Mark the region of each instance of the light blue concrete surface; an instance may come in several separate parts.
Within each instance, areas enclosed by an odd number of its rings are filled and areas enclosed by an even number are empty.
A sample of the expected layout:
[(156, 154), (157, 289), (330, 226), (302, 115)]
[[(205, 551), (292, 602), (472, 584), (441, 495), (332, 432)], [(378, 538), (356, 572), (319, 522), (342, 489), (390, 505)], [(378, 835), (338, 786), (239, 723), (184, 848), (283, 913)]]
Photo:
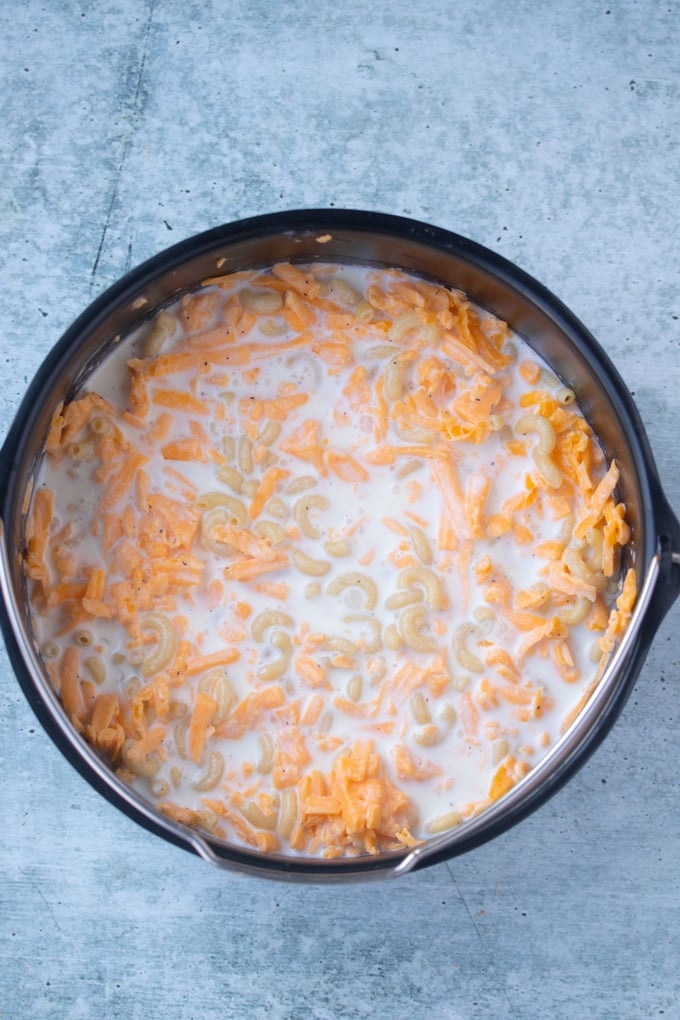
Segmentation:
[[(580, 316), (603, 344), (636, 396), (671, 503), (680, 510), (680, 291), (678, 246), (680, 102), (680, 7), (676, 1), (446, 0), (365, 3), (112, 0), (106, 4), (30, 0), (1, 6), (0, 337), (0, 432), (4, 436), (28, 381), (61, 332), (90, 300), (131, 266), (187, 235), (245, 215), (311, 205), (378, 209), (423, 218), (492, 247), (544, 281)], [(0, 1018), (193, 1018), (505, 1020), (680, 1017), (679, 609), (675, 607), (662, 625), (630, 702), (610, 737), (577, 777), (542, 810), (501, 838), (458, 860), (385, 884), (325, 888), (274, 884), (219, 872), (147, 834), (95, 795), (56, 751), (35, 720), (0, 649)]]

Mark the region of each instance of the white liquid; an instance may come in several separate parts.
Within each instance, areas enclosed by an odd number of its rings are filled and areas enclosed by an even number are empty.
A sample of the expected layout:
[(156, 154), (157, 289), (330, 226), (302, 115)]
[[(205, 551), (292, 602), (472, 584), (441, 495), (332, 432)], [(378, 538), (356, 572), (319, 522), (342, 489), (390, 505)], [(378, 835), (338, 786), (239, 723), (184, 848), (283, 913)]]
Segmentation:
[[(127, 407), (125, 360), (142, 345), (139, 337), (126, 340), (89, 378), (86, 391), (100, 393), (117, 408), (116, 424), (131, 448), (144, 454), (150, 491), (188, 505), (178, 471), (199, 494), (221, 492), (250, 505), (250, 498), (218, 480), (219, 462), (164, 460), (149, 433), (162, 414), (172, 414), (172, 425), (159, 446), (192, 438), (192, 421), (198, 422), (218, 452), (225, 437), (239, 438), (250, 423), (249, 403), (280, 398), (283, 384), (309, 398), (281, 421), (281, 434), (270, 446), (272, 464), (290, 474), (277, 482), (273, 499), (247, 529), (264, 520), (295, 530), (275, 551), (291, 557), (293, 548), (329, 565), (327, 573), (311, 577), (291, 565), (250, 583), (231, 580), (223, 572), (243, 555), (215, 556), (196, 535), (188, 554), (203, 564), (200, 587), (173, 591), (148, 609), (168, 614), (197, 656), (219, 652), (226, 644), (237, 651), (239, 660), (225, 667), (237, 706), (250, 692), (268, 687), (256, 674), (281, 654), (270, 639), (283, 628), (293, 643), (293, 662), (279, 681), (289, 702), (300, 701), (300, 713), (320, 693), (325, 705), (314, 724), (300, 728), (311, 759), (306, 768), (328, 774), (337, 755), (360, 739), (372, 738), (388, 778), (410, 797), (413, 834), (426, 839), (430, 823), (453, 810), (464, 818), (486, 802), (498, 765), (509, 758), (532, 767), (558, 739), (564, 719), (581, 698), (595, 670), (588, 653), (597, 635), (584, 622), (569, 628), (568, 641), (579, 677), (567, 684), (543, 641), (522, 656), (527, 630), (518, 630), (502, 607), (487, 599), (488, 578), (480, 581), (475, 570), (487, 555), (510, 582), (513, 595), (545, 581), (546, 559), (535, 554), (536, 544), (563, 540), (564, 520), (555, 518), (531, 453), (536, 437), (526, 438), (526, 454), (509, 454), (504, 433), (491, 432), (483, 443), (450, 442), (462, 491), (471, 475), (482, 473), (493, 482), (483, 510), (486, 522), (513, 496), (525, 495), (527, 475), (540, 487), (537, 501), (514, 516), (534, 533), (531, 542), (520, 546), (512, 533), (474, 538), (467, 563), (461, 566), (458, 553), (437, 548), (443, 502), (428, 458), (397, 457), (394, 464), (374, 465), (363, 458), (377, 446), (426, 445), (424, 439), (404, 440), (391, 419), (387, 433), (375, 444), (376, 417), (369, 405), (356, 412), (343, 393), (356, 366), (365, 366), (371, 394), (390, 359), (367, 356), (367, 350), (387, 342), (384, 332), (351, 344), (351, 363), (336, 370), (306, 348), (266, 357), (261, 352), (243, 367), (214, 363), (149, 381), (150, 409), (138, 426), (119, 416)], [(270, 709), (244, 737), (211, 736), (199, 765), (182, 755), (175, 742), (173, 720), (159, 720), (167, 728), (153, 779), (135, 778), (134, 783), (150, 797), (150, 784), (165, 781), (171, 791), (160, 799), (200, 812), (206, 798), (236, 805), (253, 790), (277, 796), (269, 774), (257, 773), (261, 734), (269, 734), (275, 748), (284, 745), (286, 727)], [(56, 493), (51, 545), (67, 521), (73, 526), (67, 545), (78, 560), (74, 576), (85, 577), (92, 566), (107, 565), (107, 587), (127, 579), (116, 563), (116, 548), (105, 553), (97, 507), (103, 491), (96, 478), (101, 462), (95, 454), (83, 460), (45, 458), (37, 482)], [(422, 633), (435, 651), (387, 647), (384, 636), (405, 618), (384, 603), (400, 591), (398, 556), (419, 565), (408, 534), (417, 520), (432, 552), (430, 570), (442, 585), (442, 607), (432, 609), (423, 598)], [(543, 712), (523, 721), (517, 705), (501, 697), (484, 699), (480, 684), (508, 687), (496, 666), (484, 665), (481, 674), (462, 667), (451, 642), (458, 626), (473, 623), (478, 629), (466, 645), (482, 661), (489, 647), (502, 647), (519, 667), (519, 688), (542, 691)], [(117, 692), (127, 706), (130, 682), (148, 683), (134, 664), (138, 643), (120, 620), (92, 618), (83, 623), (106, 666), (106, 680), (97, 692)], [(345, 451), (367, 471), (367, 481), (346, 482), (329, 469), (323, 478), (315, 466), (280, 448), (303, 421), (319, 422), (322, 447)], [(520, 396), (532, 389), (517, 371), (520, 363), (540, 361), (520, 338), (508, 333), (518, 357), (500, 373), (506, 381), (502, 417), (508, 429), (531, 408), (519, 407)], [(417, 685), (431, 720), (426, 724), (415, 718), (411, 691), (393, 683), (381, 700), (380, 693), (408, 659), (426, 671), (439, 654), (446, 681)], [(64, 609), (36, 604), (35, 628), (38, 641), (64, 648), (74, 641), (73, 631), (63, 633)], [(291, 507), (306, 495), (325, 496), (327, 509), (312, 508), (308, 518), (321, 534), (317, 540), (299, 533)], [(153, 405), (154, 392), (171, 389), (206, 402), (207, 415)], [(205, 772), (208, 750), (220, 752), (226, 762), (221, 785), (206, 794), (192, 786)], [(309, 634), (342, 638), (355, 648), (348, 660), (333, 666), (334, 651), (318, 646), (306, 649), (299, 643)], [(424, 780), (399, 778), (394, 758), (396, 744), (404, 745), (418, 766), (431, 766), (436, 775)], [(360, 584), (329, 594), (337, 577), (357, 571), (369, 576), (378, 591), (377, 602), (370, 610)], [(273, 608), (293, 618), (293, 627), (271, 627), (259, 642), (249, 632), (253, 619)], [(346, 280), (361, 293), (380, 276), (369, 270), (335, 266), (322, 275)], [(277, 313), (262, 318), (245, 339), (261, 347), (294, 338), (292, 329), (273, 337), (260, 329), (262, 322), (283, 322)], [(324, 684), (315, 688), (293, 665), (301, 650), (323, 668)], [(201, 674), (170, 690), (171, 700), (193, 710)], [(180, 328), (162, 347), (163, 356), (192, 347)], [(259, 580), (288, 585), (283, 602), (255, 589)], [(465, 702), (474, 701), (478, 722), (475, 732), (465, 731)], [(348, 555), (332, 556), (323, 547), (328, 540), (346, 540)], [(287, 488), (302, 475), (315, 479), (314, 487), (291, 495)], [(405, 372), (404, 397), (418, 389), (414, 362)], [(585, 511), (585, 496), (577, 491), (569, 495), (575, 520)], [(140, 515), (134, 486), (115, 511), (122, 515), (128, 501)], [(463, 393), (470, 380), (459, 370), (451, 400)], [(322, 322), (316, 322), (315, 338), (337, 341)], [(334, 701), (339, 694), (365, 715), (350, 714)], [(438, 728), (439, 743), (422, 744), (427, 726)], [(249, 477), (259, 482), (267, 469), (255, 463)], [(418, 467), (401, 479), (399, 469), (415, 458)], [(557, 608), (531, 610), (549, 620)], [(59, 580), (54, 560), (47, 556), (53, 582)], [(223, 585), (219, 599), (209, 589), (213, 581)], [(251, 609), (246, 620), (238, 612), (244, 601)], [(456, 521), (457, 531), (465, 538), (466, 524)], [(437, 353), (436, 342), (419, 357)], [(409, 347), (405, 341), (393, 344), (398, 352)], [(239, 840), (227, 825), (226, 838)], [(550, 394), (555, 387), (536, 384)]]

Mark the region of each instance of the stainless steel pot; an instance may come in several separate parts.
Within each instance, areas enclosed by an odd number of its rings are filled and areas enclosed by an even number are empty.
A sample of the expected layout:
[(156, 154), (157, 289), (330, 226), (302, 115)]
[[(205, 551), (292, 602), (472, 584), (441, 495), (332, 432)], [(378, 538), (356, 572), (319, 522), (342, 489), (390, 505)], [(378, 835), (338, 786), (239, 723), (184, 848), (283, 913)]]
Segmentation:
[[(598, 343), (568, 309), (544, 287), (505, 259), (465, 238), (416, 221), (369, 212), (337, 210), (301, 210), (257, 217), (217, 228), (181, 242), (138, 267), (98, 298), (67, 331), (46, 359), (29, 388), (0, 453), (0, 582), (3, 598), (0, 620), (9, 654), (24, 693), (45, 730), (76, 769), (107, 799), (154, 833), (217, 864), (272, 877), (342, 880), (400, 874), (468, 851), (511, 827), (553, 795), (586, 760), (610, 729), (626, 701), (656, 631), (680, 589), (680, 526), (663, 493), (641, 421), (624, 383)], [(630, 625), (593, 696), (564, 736), (523, 780), (482, 815), (409, 851), (348, 859), (325, 860), (258, 854), (180, 825), (160, 814), (128, 787), (73, 729), (41, 666), (32, 633), (21, 560), (24, 543), (23, 497), (36, 469), (55, 405), (70, 398), (88, 372), (103, 358), (113, 341), (205, 278), (282, 261), (337, 261), (396, 266), (465, 290), (472, 299), (504, 319), (534, 347), (577, 394), (581, 407), (611, 458), (615, 456), (621, 469), (620, 497), (626, 503), (633, 536), (623, 566), (636, 566), (640, 592)]]

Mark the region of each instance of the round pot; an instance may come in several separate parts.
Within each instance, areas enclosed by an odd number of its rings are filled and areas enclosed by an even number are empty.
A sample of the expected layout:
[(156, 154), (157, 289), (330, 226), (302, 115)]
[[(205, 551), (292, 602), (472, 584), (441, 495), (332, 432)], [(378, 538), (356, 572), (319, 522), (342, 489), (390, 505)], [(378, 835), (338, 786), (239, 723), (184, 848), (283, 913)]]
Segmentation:
[[(56, 344), (31, 383), (0, 453), (0, 620), (7, 648), (20, 685), (44, 729), (76, 769), (111, 802), (149, 830), (217, 864), (272, 877), (341, 880), (399, 874), (461, 854), (500, 834), (542, 804), (574, 774), (607, 734), (624, 705), (658, 627), (680, 589), (680, 526), (663, 493), (641, 421), (626, 387), (604, 351), (577, 318), (542, 285), (502, 257), (463, 237), (416, 221), (375, 213), (346, 210), (300, 210), (261, 216), (222, 226), (181, 242), (136, 268), (94, 301)], [(636, 567), (639, 594), (630, 624), (593, 695), (561, 739), (522, 781), (481, 815), (408, 851), (330, 860), (257, 853), (188, 828), (163, 816), (126, 785), (73, 728), (44, 672), (34, 642), (21, 560), (25, 521), (24, 496), (34, 474), (55, 406), (70, 398), (88, 372), (98, 364), (113, 342), (203, 279), (281, 261), (308, 262), (317, 260), (395, 266), (465, 291), (474, 302), (489, 309), (523, 336), (577, 395), (581, 407), (609, 457), (618, 460), (621, 474), (619, 493), (626, 506), (633, 539), (625, 551), (624, 566)]]

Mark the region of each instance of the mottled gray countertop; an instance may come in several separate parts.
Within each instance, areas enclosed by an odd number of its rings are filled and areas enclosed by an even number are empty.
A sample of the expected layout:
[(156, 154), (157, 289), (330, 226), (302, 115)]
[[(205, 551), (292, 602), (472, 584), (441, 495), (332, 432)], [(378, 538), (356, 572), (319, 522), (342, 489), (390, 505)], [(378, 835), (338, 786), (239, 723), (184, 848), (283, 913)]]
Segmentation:
[[(365, 3), (114, 0), (107, 4), (27, 0), (0, 8), (2, 95), (0, 433), (5, 435), (27, 384), (46, 353), (82, 308), (125, 270), (187, 235), (246, 215), (305, 206), (355, 207), (405, 214), (454, 230), (506, 255), (555, 291), (598, 337), (635, 395), (670, 502), (680, 510), (680, 365), (678, 215), (680, 111), (680, 8), (676, 1), (477, 0)], [(29, 1018), (356, 1018), (617, 1018), (680, 1017), (679, 608), (662, 624), (632, 696), (612, 733), (580, 773), (540, 811), (497, 840), (461, 858), (391, 882), (354, 886), (287, 885), (222, 872), (145, 832), (94, 793), (48, 740), (22, 696), (4, 651), (0, 649), (0, 1016), (5, 1020)]]

